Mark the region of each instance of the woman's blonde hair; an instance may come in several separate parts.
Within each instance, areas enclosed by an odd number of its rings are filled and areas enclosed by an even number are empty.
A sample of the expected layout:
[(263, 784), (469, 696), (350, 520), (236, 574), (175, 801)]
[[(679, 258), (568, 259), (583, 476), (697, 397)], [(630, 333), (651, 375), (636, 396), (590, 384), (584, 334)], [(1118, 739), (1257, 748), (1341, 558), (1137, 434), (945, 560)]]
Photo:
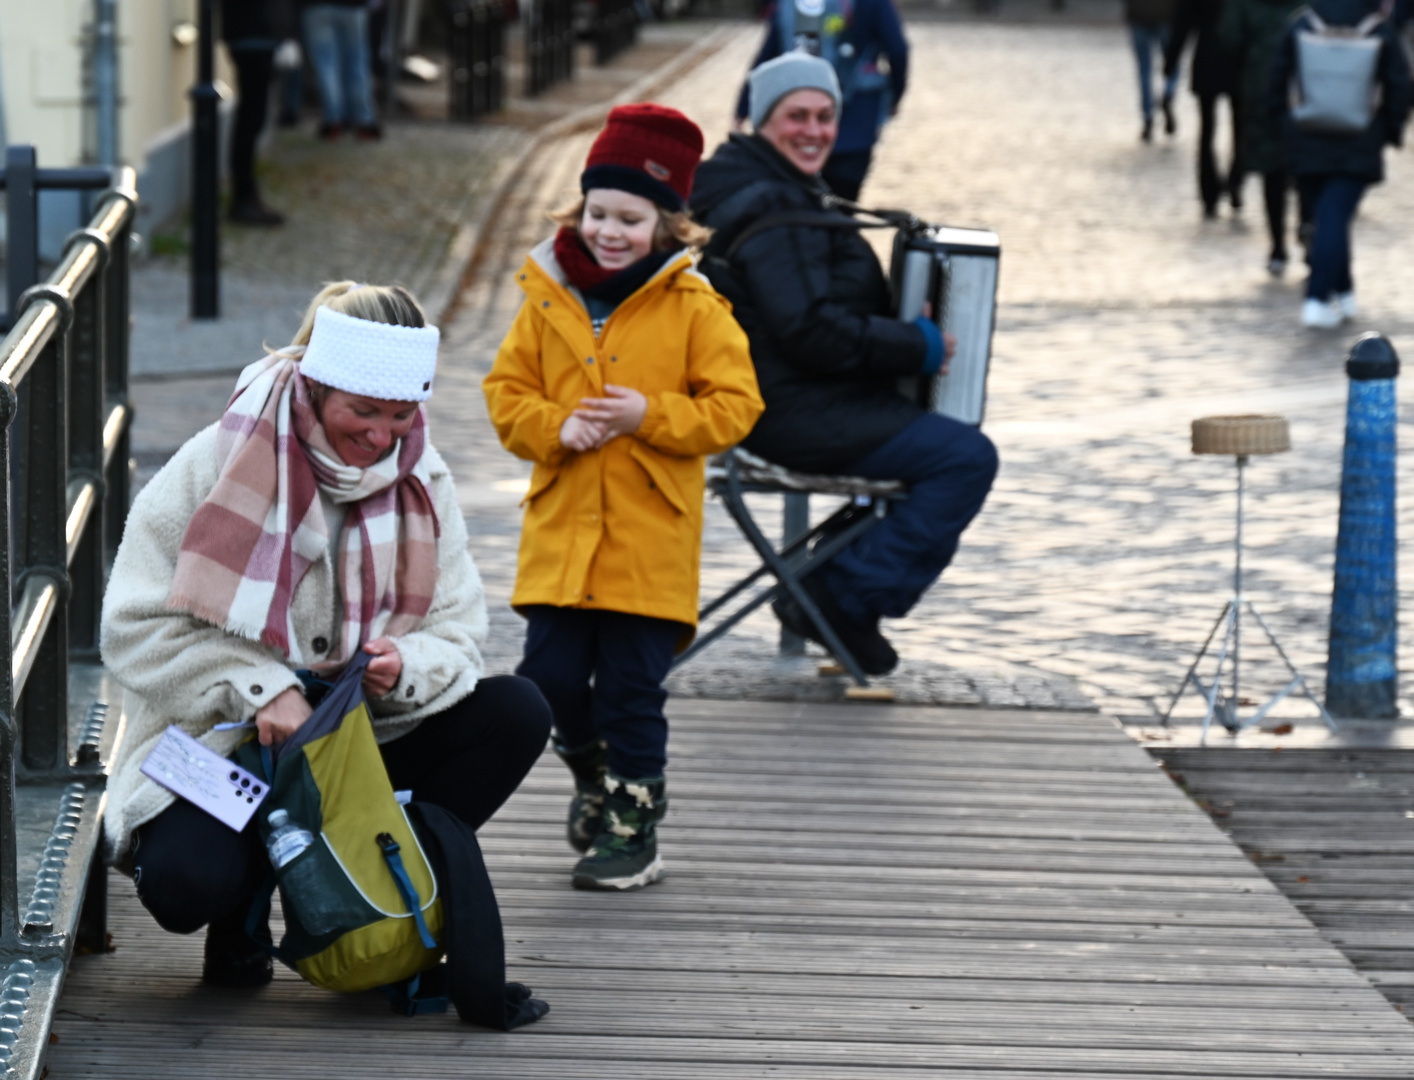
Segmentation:
[[(711, 238), (714, 230), (694, 222), (688, 210), (670, 211), (654, 204), (660, 217), (654, 231), (653, 246), (656, 251), (670, 251), (678, 248), (703, 249)], [(585, 198), (582, 194), (577, 200), (549, 213), (548, 218), (558, 225), (578, 230), (584, 212)]]
[(282, 354), (291, 354), (309, 344), (317, 310), (322, 306), (349, 316), (379, 323), (416, 328), (427, 326), (426, 315), (418, 302), (406, 288), (400, 285), (386, 286), (364, 285), (347, 280), (327, 283), (308, 305), (299, 329), (289, 346), (277, 351)]

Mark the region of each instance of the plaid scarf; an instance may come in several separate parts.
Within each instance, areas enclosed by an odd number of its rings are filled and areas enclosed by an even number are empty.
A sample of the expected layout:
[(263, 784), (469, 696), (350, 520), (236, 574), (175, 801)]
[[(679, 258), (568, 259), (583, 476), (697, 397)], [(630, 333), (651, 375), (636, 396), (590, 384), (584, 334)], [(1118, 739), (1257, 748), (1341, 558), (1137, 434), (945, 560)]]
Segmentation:
[(296, 359), (270, 355), (243, 370), (217, 433), (219, 479), (190, 521), (180, 549), (168, 606), (285, 653), (294, 663), (303, 663), (290, 613), (292, 595), (311, 564), (324, 554), (330, 539), (318, 491), (349, 507), (338, 542), (337, 571), (344, 612), (337, 651), (315, 667), (322, 669), (340, 666), (377, 633), (395, 637), (415, 629), (429, 610), (438, 578), (436, 544), (439, 528), (429, 491), (430, 475), (424, 462), (425, 418), (420, 408), (409, 432), (386, 458), (364, 470), (343, 464), (332, 449), (315, 412)]

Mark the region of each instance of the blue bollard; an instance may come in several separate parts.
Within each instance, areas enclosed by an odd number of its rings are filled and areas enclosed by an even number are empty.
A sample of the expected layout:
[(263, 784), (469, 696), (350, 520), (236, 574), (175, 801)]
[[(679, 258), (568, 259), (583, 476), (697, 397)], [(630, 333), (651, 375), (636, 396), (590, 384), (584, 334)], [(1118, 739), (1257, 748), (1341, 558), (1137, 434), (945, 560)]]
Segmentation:
[(1396, 381), (1400, 359), (1388, 339), (1374, 332), (1363, 335), (1353, 346), (1345, 368), (1350, 379), (1330, 629), (1326, 707), (1334, 717), (1385, 719), (1397, 718), (1397, 611), (1395, 487), (1396, 449)]

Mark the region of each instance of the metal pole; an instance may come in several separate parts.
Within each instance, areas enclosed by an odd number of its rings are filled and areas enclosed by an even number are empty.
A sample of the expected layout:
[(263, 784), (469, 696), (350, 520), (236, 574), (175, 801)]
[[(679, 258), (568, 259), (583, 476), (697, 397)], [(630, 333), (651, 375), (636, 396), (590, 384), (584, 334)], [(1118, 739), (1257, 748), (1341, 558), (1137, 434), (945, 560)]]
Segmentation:
[[(784, 497), (783, 546), (807, 531), (810, 525), (809, 506), (809, 495), (802, 493), (788, 493)], [(782, 626), (779, 643), (779, 654), (783, 656), (802, 656), (805, 651), (805, 640), (798, 635)]]
[(116, 0), (95, 0), (95, 26), (93, 64), (96, 105), (97, 157), (99, 164), (111, 166), (118, 164), (119, 158), (118, 104), (119, 95)]
[(7, 320), (12, 325), (17, 317), (17, 305), (22, 292), (38, 282), (38, 209), (35, 147), (27, 145), (9, 146), (6, 152), (5, 181), (7, 233), (6, 247), (7, 299)]
[(1399, 371), (1399, 359), (1390, 341), (1377, 333), (1363, 335), (1352, 348), (1345, 368), (1350, 379), (1330, 627), (1326, 708), (1335, 717), (1394, 719), (1398, 717), (1397, 622), (1398, 611), (1396, 501), (1397, 406), (1395, 381)]
[(1245, 468), (1248, 462), (1248, 455), (1236, 455), (1237, 475), (1237, 496), (1233, 614), (1233, 688), (1230, 718), (1235, 724), (1240, 700), (1240, 643), (1241, 609), (1243, 601), (1243, 580), (1242, 573), (1245, 480)]
[(219, 238), (218, 215), (219, 185), (218, 108), (220, 95), (214, 83), (214, 0), (199, 0), (198, 80), (191, 92), (193, 104), (193, 122), (191, 218), (192, 222), (190, 307), (192, 319), (215, 319), (219, 317)]

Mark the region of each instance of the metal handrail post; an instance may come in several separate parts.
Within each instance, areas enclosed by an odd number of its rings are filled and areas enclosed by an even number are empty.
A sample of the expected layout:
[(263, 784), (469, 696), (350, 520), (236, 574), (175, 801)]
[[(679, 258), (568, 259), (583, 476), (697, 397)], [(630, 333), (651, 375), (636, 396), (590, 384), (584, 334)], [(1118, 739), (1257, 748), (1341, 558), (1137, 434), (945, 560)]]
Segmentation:
[(25, 528), (20, 550), (18, 587), (22, 590), (30, 577), (43, 576), (58, 585), (57, 605), (44, 634), (17, 710), (20, 723), (20, 769), (27, 773), (52, 773), (68, 767), (68, 604), (67, 536), (69, 332), (67, 327), (52, 336), (24, 382), (32, 389), (21, 418), (28, 439), (23, 485)]
[(80, 230), (71, 236), (68, 244), (91, 243), (101, 254), (101, 269), (74, 298), (75, 321), (70, 334), (68, 491), (65, 498), (70, 517), (65, 531), (73, 593), (70, 604), (69, 648), (89, 659), (97, 657), (104, 578), (104, 542), (101, 511), (80, 526), (74, 521), (73, 512), (88, 505), (100, 506), (104, 491), (104, 431), (107, 412), (105, 360), (107, 305), (106, 298), (110, 244), (97, 230)]
[(125, 411), (116, 446), (108, 457), (105, 473), (106, 491), (104, 510), (105, 558), (111, 562), (122, 539), (131, 493), (130, 429), (133, 412), (129, 396), (130, 318), (130, 266), (133, 213), (136, 198), (135, 171), (126, 167), (119, 175), (118, 186), (110, 198), (128, 203), (129, 212), (110, 245), (110, 258), (106, 273), (105, 298), (108, 308), (105, 323), (106, 342), (104, 350), (107, 405), (110, 417), (118, 409)]
[[(18, 751), (18, 728), (14, 718), (12, 684), (10, 664), (0, 664), (0, 955), (13, 954), (19, 943), (21, 927), (16, 794), (16, 759)], [(17, 398), (9, 386), (0, 383), (0, 506), (10, 507), (10, 427), (16, 412)], [(9, 580), (11, 548), (9, 529), (0, 529), (0, 580)], [(7, 602), (0, 605), (0, 641), (7, 646), (11, 638), (11, 605)]]

